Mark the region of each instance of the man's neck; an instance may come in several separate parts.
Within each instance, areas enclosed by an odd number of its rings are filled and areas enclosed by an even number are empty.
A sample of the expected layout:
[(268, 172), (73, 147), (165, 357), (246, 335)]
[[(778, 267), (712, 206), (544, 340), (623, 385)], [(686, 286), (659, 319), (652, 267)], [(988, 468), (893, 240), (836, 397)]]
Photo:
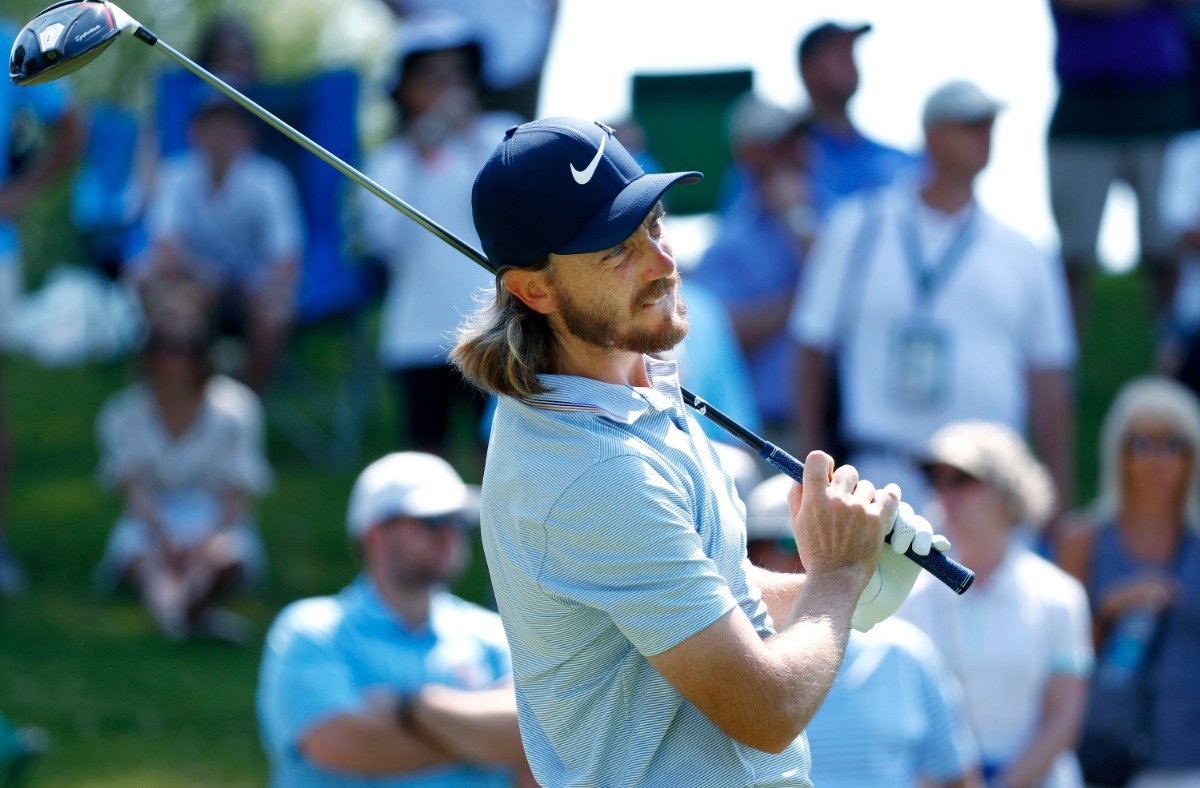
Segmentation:
[(642, 354), (630, 351), (606, 350), (590, 345), (572, 336), (564, 337), (559, 333), (555, 367), (553, 373), (587, 378), (610, 384), (648, 387), (650, 383)]
[(974, 198), (973, 189), (973, 179), (966, 179), (945, 175), (935, 171), (920, 188), (920, 198), (929, 207), (946, 214), (955, 214), (970, 204)]
[(385, 606), (400, 617), (410, 628), (414, 629), (424, 626), (428, 621), (431, 602), (431, 593), (429, 588), (415, 589), (403, 588), (380, 577), (375, 573), (370, 573), (372, 584)]
[(811, 111), (811, 118), (814, 124), (837, 136), (847, 137), (854, 136), (857, 132), (847, 113), (846, 105), (830, 105), (818, 106), (814, 105)]

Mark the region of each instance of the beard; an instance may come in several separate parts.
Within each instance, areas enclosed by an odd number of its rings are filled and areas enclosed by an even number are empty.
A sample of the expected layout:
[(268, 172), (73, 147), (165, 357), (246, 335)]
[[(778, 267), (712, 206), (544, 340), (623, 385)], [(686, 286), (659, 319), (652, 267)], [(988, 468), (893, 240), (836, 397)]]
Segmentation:
[[(680, 277), (675, 274), (653, 283), (635, 297), (629, 314), (621, 314), (618, 308), (606, 308), (584, 307), (564, 292), (560, 296), (559, 313), (569, 333), (598, 348), (649, 354), (661, 353), (676, 346), (686, 337), (689, 330), (686, 305), (680, 289)], [(630, 323), (641, 316), (642, 305), (668, 293), (675, 287), (675, 311), (668, 316), (666, 325), (654, 328), (631, 327)]]

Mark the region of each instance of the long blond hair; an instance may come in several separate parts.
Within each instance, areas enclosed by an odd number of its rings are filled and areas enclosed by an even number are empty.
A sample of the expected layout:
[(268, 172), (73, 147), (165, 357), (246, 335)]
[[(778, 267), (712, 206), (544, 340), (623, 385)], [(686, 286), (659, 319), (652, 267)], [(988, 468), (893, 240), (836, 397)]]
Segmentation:
[(1189, 528), (1200, 534), (1200, 407), (1194, 394), (1180, 383), (1162, 376), (1148, 376), (1131, 380), (1120, 389), (1104, 419), (1099, 450), (1101, 474), (1099, 495), (1092, 506), (1093, 515), (1098, 523), (1112, 523), (1124, 504), (1122, 477), (1124, 446), (1130, 424), (1137, 418), (1146, 418), (1167, 423), (1187, 442), (1192, 455), (1191, 466), (1184, 502), (1184, 515)]
[[(449, 357), (451, 362), (468, 381), (477, 387), (491, 393), (523, 398), (548, 391), (537, 379), (538, 374), (549, 370), (553, 363), (556, 344), (554, 334), (544, 315), (537, 313), (503, 287), (501, 272), (493, 289), (485, 291), (475, 312), (467, 318), (457, 331), (457, 342)], [(547, 259), (527, 270), (541, 270), (550, 263)]]

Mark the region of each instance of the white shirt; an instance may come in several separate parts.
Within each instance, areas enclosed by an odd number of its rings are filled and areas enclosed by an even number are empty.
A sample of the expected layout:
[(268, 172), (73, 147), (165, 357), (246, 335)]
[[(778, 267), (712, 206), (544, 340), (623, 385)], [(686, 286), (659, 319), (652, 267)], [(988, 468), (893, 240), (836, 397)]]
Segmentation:
[[(493, 276), (448, 244), (375, 196), (363, 193), (363, 229), (369, 250), (388, 264), (389, 282), (381, 317), (379, 359), (389, 369), (436, 366), (444, 363), (459, 322), (476, 309), (475, 294), (492, 284)], [(472, 217), (471, 191), (476, 175), (503, 136), (506, 129), (519, 121), (507, 113), (485, 114), (468, 133), (454, 137), (427, 160), (402, 136), (394, 138), (368, 156), (364, 173), (465, 242), (480, 248)]]
[[(916, 625), (931, 638), (962, 685), (966, 720), (978, 740), (984, 763), (1007, 764), (1023, 750), (1039, 724), (1046, 682), (1056, 672), (1086, 678), (1093, 664), (1090, 614), (1085, 590), (1079, 582), (1049, 562), (1014, 541), (989, 581), (977, 584), (960, 597), (924, 572), (897, 615)], [(1053, 767), (1044, 785), (1065, 788), (1078, 785), (1073, 756), (1068, 755)]]
[(97, 420), (97, 435), (100, 446), (100, 478), (105, 487), (114, 487), (136, 476), (147, 478), (155, 492), (195, 489), (218, 491), (231, 488), (261, 495), (272, 483), (272, 474), (265, 455), (262, 405), (256, 394), (242, 383), (218, 374), (208, 382), (198, 414), (182, 435), (174, 436), (167, 431), (161, 419), (159, 408), (147, 384), (140, 381), (114, 394), (103, 406)]
[(148, 228), (152, 238), (173, 240), (216, 266), (218, 270), (195, 273), (224, 282), (249, 282), (257, 285), (268, 268), (284, 258), (300, 258), (302, 243), (302, 213), (294, 181), (285, 167), (277, 161), (256, 153), (246, 154), (235, 160), (219, 188), (214, 188), (208, 163), (199, 152), (190, 151), (164, 164), (157, 180), (147, 217)]
[[(1030, 371), (1070, 369), (1078, 353), (1061, 269), (1047, 254), (973, 204), (973, 239), (922, 306), (915, 277), (905, 252), (901, 222), (914, 222), (923, 263), (938, 262), (966, 222), (967, 214), (946, 216), (929, 209), (913, 210), (920, 201), (913, 183), (907, 183), (848, 199), (835, 207), (810, 254), (805, 281), (790, 318), (790, 331), (802, 344), (838, 353), (844, 397), (843, 419), (851, 440), (905, 449), (918, 446), (938, 428), (952, 421), (969, 418), (999, 421), (1024, 434), (1027, 420), (1027, 376)], [(940, 331), (946, 339), (947, 359), (943, 398), (934, 406), (919, 409), (899, 401), (894, 390), (897, 334), (913, 321)], [(864, 212), (870, 204), (881, 218), (872, 247), (851, 283), (844, 310), (839, 308), (843, 280), (864, 224)]]

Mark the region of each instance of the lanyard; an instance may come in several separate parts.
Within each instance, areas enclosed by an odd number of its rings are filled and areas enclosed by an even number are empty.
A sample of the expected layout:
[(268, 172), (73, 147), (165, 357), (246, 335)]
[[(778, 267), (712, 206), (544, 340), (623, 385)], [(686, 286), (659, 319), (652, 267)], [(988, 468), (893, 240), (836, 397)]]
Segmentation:
[(962, 262), (974, 241), (977, 234), (977, 208), (973, 202), (968, 215), (935, 264), (928, 266), (922, 252), (916, 222), (915, 209), (900, 219), (901, 238), (907, 263), (917, 289), (917, 306), (928, 307), (940, 287), (948, 280), (951, 273)]

